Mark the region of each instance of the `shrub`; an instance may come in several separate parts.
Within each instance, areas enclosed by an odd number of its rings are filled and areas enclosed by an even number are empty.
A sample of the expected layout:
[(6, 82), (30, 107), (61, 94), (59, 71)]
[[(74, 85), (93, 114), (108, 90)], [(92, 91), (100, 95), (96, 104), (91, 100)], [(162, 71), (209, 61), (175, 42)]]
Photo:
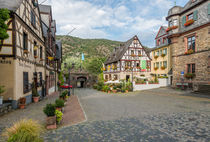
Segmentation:
[(103, 86), (103, 91), (108, 92), (110, 89), (108, 85), (104, 85), (106, 86)]
[(55, 116), (55, 111), (56, 109), (54, 104), (47, 104), (45, 108), (44, 107), (43, 111), (48, 117), (53, 116)]
[(97, 84), (94, 84), (93, 87), (93, 89), (97, 89)]
[(60, 96), (61, 98), (65, 99), (68, 93), (68, 91), (66, 90), (62, 92)]
[(20, 121), (15, 123), (12, 127), (6, 129), (4, 133), (3, 134), (7, 139), (8, 142), (43, 142), (43, 141), (40, 137), (40, 135), (43, 130), (41, 126), (41, 125), (38, 124), (38, 122), (31, 119), (27, 120), (28, 119), (24, 119)]
[(37, 91), (37, 89), (35, 85), (35, 82), (33, 82), (32, 85), (32, 96), (35, 97), (39, 97), (39, 95)]
[(61, 120), (62, 120), (63, 114), (61, 111), (57, 110), (55, 111), (56, 119), (56, 120), (59, 124)]
[(64, 100), (58, 99), (55, 101), (55, 107), (60, 107), (58, 108), (64, 107)]

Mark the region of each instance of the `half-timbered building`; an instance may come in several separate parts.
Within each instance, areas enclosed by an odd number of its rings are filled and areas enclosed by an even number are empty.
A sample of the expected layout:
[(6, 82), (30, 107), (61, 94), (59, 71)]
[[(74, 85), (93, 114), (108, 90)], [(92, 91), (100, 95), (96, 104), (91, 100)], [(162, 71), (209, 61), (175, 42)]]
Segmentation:
[(56, 67), (57, 65), (57, 61), (55, 57), (57, 48), (59, 46), (56, 46), (56, 23), (54, 19), (53, 21), (52, 14), (52, 9), (50, 5), (40, 5), (39, 3), (39, 8), (41, 17), (41, 21), (43, 30), (43, 34), (46, 48), (46, 59), (45, 57), (46, 63), (46, 81), (47, 95), (51, 93), (56, 91), (57, 77), (57, 71)]
[(38, 85), (38, 91), (41, 96), (45, 92), (44, 90), (43, 83), (45, 79), (45, 47), (40, 17), (40, 14), (37, 0), (0, 0), (0, 8), (6, 8), (11, 11), (10, 15), (11, 17), (7, 23), (9, 27), (8, 31), (9, 37), (8, 39), (1, 41), (0, 50), (0, 85), (5, 86), (6, 92), (3, 94), (4, 100), (12, 100), (12, 105), (15, 109), (17, 107), (18, 101), (21, 97), (26, 97), (26, 103), (30, 103), (32, 95), (31, 86), (32, 82), (36, 82)]
[(145, 49), (142, 45), (138, 37), (136, 35), (126, 42), (115, 48), (113, 52), (110, 56), (105, 63), (104, 72), (104, 77), (105, 81), (125, 80), (129, 80), (132, 81), (132, 77), (149, 76), (150, 76), (151, 66), (151, 60), (148, 53), (147, 53)]

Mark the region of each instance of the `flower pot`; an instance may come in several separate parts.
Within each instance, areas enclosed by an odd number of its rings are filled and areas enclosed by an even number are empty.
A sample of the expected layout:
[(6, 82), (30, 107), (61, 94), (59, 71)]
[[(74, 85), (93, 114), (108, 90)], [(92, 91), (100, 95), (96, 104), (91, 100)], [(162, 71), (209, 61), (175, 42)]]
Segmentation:
[(46, 118), (46, 128), (49, 129), (56, 129), (57, 128), (56, 123), (56, 116), (50, 116)]
[(19, 104), (19, 108), (22, 109), (26, 108), (25, 107), (25, 104)]
[(127, 93), (130, 91), (126, 90), (124, 91)]
[(113, 93), (117, 93), (117, 90), (113, 90), (112, 89)]
[(111, 93), (111, 91), (108, 91), (108, 93)]
[(33, 102), (35, 103), (39, 102), (39, 98), (41, 97), (33, 97)]
[(56, 110), (61, 111), (62, 111), (62, 107), (56, 107)]

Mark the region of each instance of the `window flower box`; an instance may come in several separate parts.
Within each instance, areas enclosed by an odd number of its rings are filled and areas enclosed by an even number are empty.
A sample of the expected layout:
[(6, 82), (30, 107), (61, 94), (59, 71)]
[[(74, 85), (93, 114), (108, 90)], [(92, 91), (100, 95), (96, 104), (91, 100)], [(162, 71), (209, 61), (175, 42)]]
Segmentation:
[(196, 76), (195, 75), (194, 73), (188, 73), (184, 74), (184, 77), (188, 79), (192, 79)]
[(158, 67), (154, 67), (154, 70), (158, 70)]
[(154, 58), (156, 59), (160, 56), (155, 55)]
[(194, 21), (195, 20), (191, 19), (187, 21), (186, 22), (184, 25), (184, 26), (188, 26), (194, 23)]
[(34, 58), (38, 58), (38, 56), (34, 56)]
[(142, 57), (141, 53), (140, 55), (139, 53), (138, 57)]
[(164, 70), (167, 68), (165, 66), (161, 66), (161, 69)]
[(162, 55), (161, 53), (161, 57), (165, 57), (167, 55), (163, 53)]
[(150, 69), (150, 67), (148, 66), (145, 68)]
[(170, 26), (172, 27), (168, 27), (166, 30), (166, 32), (168, 32), (174, 29), (178, 28), (178, 26)]
[(194, 53), (194, 50), (190, 49), (184, 53), (186, 54), (184, 55), (188, 55)]
[(24, 54), (28, 54), (30, 52), (27, 50), (23, 50)]
[(138, 69), (142, 69), (140, 67), (136, 67)]
[(136, 57), (136, 55), (135, 54), (131, 54), (132, 57)]

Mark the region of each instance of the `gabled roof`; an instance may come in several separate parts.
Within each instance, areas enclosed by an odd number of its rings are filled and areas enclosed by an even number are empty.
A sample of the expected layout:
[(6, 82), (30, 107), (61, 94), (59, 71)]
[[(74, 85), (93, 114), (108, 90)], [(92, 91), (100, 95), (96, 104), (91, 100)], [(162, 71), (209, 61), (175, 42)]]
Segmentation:
[(0, 0), (0, 8), (7, 8), (7, 9), (15, 12), (20, 6), (23, 0)]
[(194, 0), (194, 2), (191, 1), (193, 0), (189, 0), (187, 4), (183, 7), (182, 12), (187, 10), (194, 6), (203, 1), (207, 1), (205, 0)]
[[(158, 32), (158, 34), (157, 34), (155, 39), (157, 39), (157, 38), (161, 30), (163, 29), (164, 31), (166, 31), (167, 27), (166, 26), (161, 26)], [(166, 32), (165, 32), (166, 33)]]
[(132, 44), (133, 40), (137, 38), (137, 39), (142, 47), (145, 51), (148, 56), (148, 54), (149, 50), (148, 52), (145, 50), (137, 36), (136, 34), (135, 36), (130, 39), (127, 41), (119, 45), (121, 46), (117, 47), (116, 47), (109, 57), (105, 63), (106, 64), (107, 64), (119, 61), (123, 56), (128, 49), (128, 47)]

